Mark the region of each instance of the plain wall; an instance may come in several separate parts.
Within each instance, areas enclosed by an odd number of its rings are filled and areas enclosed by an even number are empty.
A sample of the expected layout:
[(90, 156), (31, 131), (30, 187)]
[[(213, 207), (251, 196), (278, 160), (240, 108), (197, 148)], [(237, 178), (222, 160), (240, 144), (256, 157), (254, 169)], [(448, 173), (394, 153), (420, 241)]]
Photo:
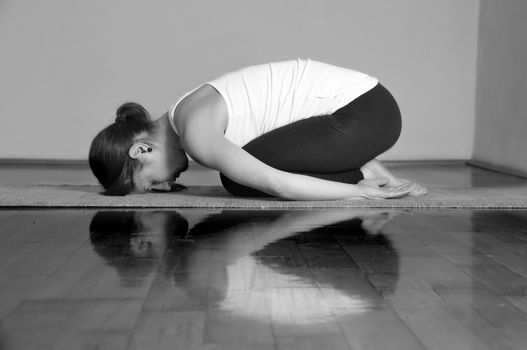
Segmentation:
[(381, 158), (388, 159), (468, 159), (472, 154), (474, 127), (475, 83), (479, 0), (419, 0), (321, 1), (317, 0), (217, 1), (89, 1), (67, 0), (29, 1), (1, 0), (0, 5), (0, 119), (0, 158), (86, 159), (90, 142), (97, 132), (113, 120), (115, 109), (125, 101), (139, 101), (157, 118), (182, 94), (199, 84), (224, 72), (244, 66), (299, 57), (315, 59), (365, 72), (378, 78), (397, 98), (403, 114), (403, 132), (397, 145)]
[(527, 2), (523, 0), (482, 0), (480, 12), (478, 67), (474, 159), (491, 165), (510, 169), (518, 173), (527, 174), (527, 20)]

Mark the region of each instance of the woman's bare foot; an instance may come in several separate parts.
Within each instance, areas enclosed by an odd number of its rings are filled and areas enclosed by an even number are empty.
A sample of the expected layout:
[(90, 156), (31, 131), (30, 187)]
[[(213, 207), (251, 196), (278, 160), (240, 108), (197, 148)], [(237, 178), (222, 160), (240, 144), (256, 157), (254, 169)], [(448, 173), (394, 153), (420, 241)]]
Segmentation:
[[(378, 160), (374, 159), (364, 165), (360, 170), (361, 170), (365, 179), (382, 178), (388, 178), (388, 183), (384, 186), (392, 187), (399, 186), (405, 184), (412, 183), (412, 181), (396, 177), (390, 172), (378, 161)], [(427, 189), (426, 188), (416, 184), (417, 185), (416, 189), (412, 190), (408, 195), (416, 196), (423, 195), (427, 193)]]
[(378, 160), (374, 159), (364, 165), (360, 170), (361, 170), (363, 174), (365, 179), (370, 179), (384, 177), (389, 180), (387, 186), (398, 186), (402, 184), (410, 182), (410, 181), (398, 178), (397, 178), (390, 172), (389, 172)]

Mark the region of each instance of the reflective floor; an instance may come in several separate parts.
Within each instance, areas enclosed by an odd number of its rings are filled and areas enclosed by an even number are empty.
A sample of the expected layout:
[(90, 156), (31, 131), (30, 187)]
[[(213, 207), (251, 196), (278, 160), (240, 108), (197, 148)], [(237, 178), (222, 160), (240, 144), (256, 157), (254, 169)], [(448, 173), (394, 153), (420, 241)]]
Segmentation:
[(353, 349), (527, 349), (527, 211), (459, 210), (382, 211), (346, 209), (280, 211), (188, 210), (157, 211), (0, 210), (0, 349)]

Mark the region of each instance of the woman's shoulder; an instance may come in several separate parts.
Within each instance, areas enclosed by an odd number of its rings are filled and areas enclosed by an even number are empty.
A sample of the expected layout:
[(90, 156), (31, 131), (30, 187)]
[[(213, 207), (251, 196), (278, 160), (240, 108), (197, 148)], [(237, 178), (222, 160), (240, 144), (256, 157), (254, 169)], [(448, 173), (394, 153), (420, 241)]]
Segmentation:
[[(174, 124), (180, 133), (184, 133), (186, 129), (192, 126), (197, 121), (207, 121), (206, 125), (212, 129), (219, 128), (223, 131), (226, 127), (228, 120), (227, 107), (223, 98), (219, 92), (209, 84), (204, 84), (183, 98), (178, 104), (173, 113)], [(203, 125), (203, 123), (198, 124)]]

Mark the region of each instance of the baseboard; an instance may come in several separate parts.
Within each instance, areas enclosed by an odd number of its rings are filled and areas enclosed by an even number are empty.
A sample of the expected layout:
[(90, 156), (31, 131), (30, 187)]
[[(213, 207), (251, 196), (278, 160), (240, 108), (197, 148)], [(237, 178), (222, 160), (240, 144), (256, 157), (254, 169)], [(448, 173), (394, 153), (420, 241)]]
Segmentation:
[(430, 165), (467, 165), (467, 159), (428, 159), (406, 160), (384, 160), (380, 159), (381, 163), (385, 165), (401, 166), (412, 165), (425, 165), (423, 166)]
[(0, 166), (5, 167), (53, 167), (76, 168), (88, 168), (89, 164), (87, 159), (46, 159), (12, 158), (0, 158)]
[(524, 178), (527, 178), (527, 172), (517, 169), (507, 167), (493, 164), (488, 162), (483, 161), (474, 159), (472, 159), (467, 161), (468, 165), (484, 169), (507, 174)]

